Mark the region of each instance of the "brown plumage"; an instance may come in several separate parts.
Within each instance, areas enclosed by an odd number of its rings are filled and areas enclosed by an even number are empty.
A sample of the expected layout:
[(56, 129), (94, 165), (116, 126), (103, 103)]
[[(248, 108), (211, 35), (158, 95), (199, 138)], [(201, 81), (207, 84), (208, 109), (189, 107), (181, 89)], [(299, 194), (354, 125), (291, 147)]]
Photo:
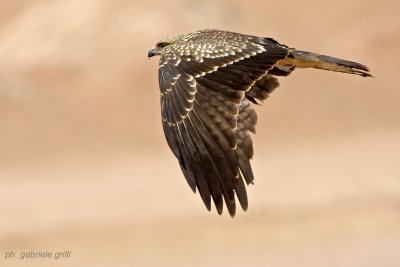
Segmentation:
[(157, 43), (148, 53), (148, 58), (159, 54), (159, 83), (161, 94), (161, 104), (162, 124), (167, 141), (172, 151), (178, 160), (182, 171), (189, 185), (194, 192), (198, 190), (203, 201), (209, 211), (213, 200), (219, 214), (222, 213), (224, 201), (232, 218), (236, 211), (235, 193), (244, 211), (248, 206), (247, 196), (244, 181), (248, 184), (253, 182), (254, 178), (249, 159), (253, 158), (253, 147), (250, 132), (255, 133), (255, 126), (257, 122), (257, 116), (252, 104), (264, 100), (280, 84), (275, 76), (286, 76), (296, 68), (316, 68), (359, 75), (366, 77), (371, 76), (367, 67), (362, 64), (290, 48), (272, 39), (216, 30), (202, 30), (188, 34), (169, 37)]

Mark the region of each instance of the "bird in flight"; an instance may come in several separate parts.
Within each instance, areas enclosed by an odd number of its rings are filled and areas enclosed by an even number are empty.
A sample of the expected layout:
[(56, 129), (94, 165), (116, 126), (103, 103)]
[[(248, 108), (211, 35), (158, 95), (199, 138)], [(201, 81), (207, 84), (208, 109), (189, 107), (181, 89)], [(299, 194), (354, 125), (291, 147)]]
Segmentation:
[(235, 194), (243, 210), (247, 210), (248, 202), (245, 184), (253, 183), (254, 177), (250, 162), (253, 155), (253, 146), (250, 133), (255, 133), (257, 118), (253, 105), (265, 100), (274, 89), (278, 87), (279, 82), (276, 76), (287, 76), (296, 68), (314, 68), (359, 75), (365, 77), (371, 77), (368, 67), (359, 63), (291, 48), (278, 42), (271, 38), (260, 37), (225, 31), (206, 29), (183, 35), (177, 35), (163, 39), (148, 51), (148, 57), (160, 56), (158, 74), (161, 97), (161, 114), (164, 133), (169, 146), (179, 163), (181, 169), (190, 187), (194, 192), (198, 191), (206, 207), (209, 211), (213, 202), (218, 213), (222, 214), (224, 202), (231, 216), (236, 214)]

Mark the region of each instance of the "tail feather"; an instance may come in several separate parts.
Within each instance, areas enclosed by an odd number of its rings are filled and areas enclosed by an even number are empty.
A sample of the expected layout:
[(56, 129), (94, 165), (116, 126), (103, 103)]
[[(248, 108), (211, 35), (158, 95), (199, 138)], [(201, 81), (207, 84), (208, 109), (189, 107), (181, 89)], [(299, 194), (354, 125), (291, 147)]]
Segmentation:
[(278, 62), (278, 66), (285, 66), (283, 67), (294, 66), (300, 68), (314, 68), (333, 71), (359, 75), (365, 77), (374, 77), (368, 72), (370, 72), (369, 68), (362, 64), (356, 62), (344, 60), (328, 56), (305, 51), (297, 50), (293, 49), (287, 58), (282, 60)]

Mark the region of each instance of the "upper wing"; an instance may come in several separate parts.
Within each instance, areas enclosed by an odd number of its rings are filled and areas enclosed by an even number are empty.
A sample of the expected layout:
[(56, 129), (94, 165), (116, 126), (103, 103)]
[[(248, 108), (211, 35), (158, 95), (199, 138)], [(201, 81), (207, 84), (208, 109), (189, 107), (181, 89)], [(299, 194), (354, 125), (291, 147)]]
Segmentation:
[[(252, 155), (252, 144), (247, 130), (252, 131), (256, 122), (256, 116), (248, 101), (243, 101), (245, 95), (252, 87), (256, 87), (269, 70), (275, 65), (277, 61), (286, 57), (289, 50), (266, 39), (233, 33), (208, 30), (202, 34), (202, 38), (191, 37), (190, 41), (169, 46), (160, 59), (159, 76), (161, 95), (161, 102), (162, 122), (165, 135), (170, 148), (178, 159), (182, 170), (193, 192), (197, 188), (207, 208), (211, 209), (211, 197), (214, 202), (218, 213), (222, 212), (224, 199), (231, 216), (235, 215), (235, 191), (243, 208), (247, 209), (247, 197), (242, 175), (243, 174), (247, 182), (252, 182), (253, 176), (249, 162)], [(254, 95), (249, 95), (253, 98), (264, 99)]]

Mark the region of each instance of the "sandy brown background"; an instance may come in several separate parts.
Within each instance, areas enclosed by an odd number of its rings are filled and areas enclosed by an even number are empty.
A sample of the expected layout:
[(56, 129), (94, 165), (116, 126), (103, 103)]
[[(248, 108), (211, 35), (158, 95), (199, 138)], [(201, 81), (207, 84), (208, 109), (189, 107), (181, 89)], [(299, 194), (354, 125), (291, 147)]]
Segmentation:
[[(73, 0), (5, 1), (0, 4), (0, 266), (267, 266), (272, 267), (347, 266), (400, 266), (400, 90), (399, 86), (400, 4), (398, 0), (306, 1), (184, 1)], [(214, 28), (273, 37), (289, 46), (362, 62), (370, 66), (376, 79), (312, 70), (297, 70), (290, 76), (281, 80), (281, 87), (258, 109), (259, 118), (253, 164), (256, 177), (255, 185), (248, 188), (250, 207), (247, 212), (239, 211), (235, 218), (206, 211), (199, 196), (190, 191), (164, 139), (160, 123), (159, 96), (157, 78), (157, 59), (147, 60), (147, 50), (165, 36), (193, 31), (201, 28)], [(71, 257), (63, 259), (18, 259), (21, 251), (72, 251)], [(4, 260), (5, 252), (16, 252), (15, 258)]]

